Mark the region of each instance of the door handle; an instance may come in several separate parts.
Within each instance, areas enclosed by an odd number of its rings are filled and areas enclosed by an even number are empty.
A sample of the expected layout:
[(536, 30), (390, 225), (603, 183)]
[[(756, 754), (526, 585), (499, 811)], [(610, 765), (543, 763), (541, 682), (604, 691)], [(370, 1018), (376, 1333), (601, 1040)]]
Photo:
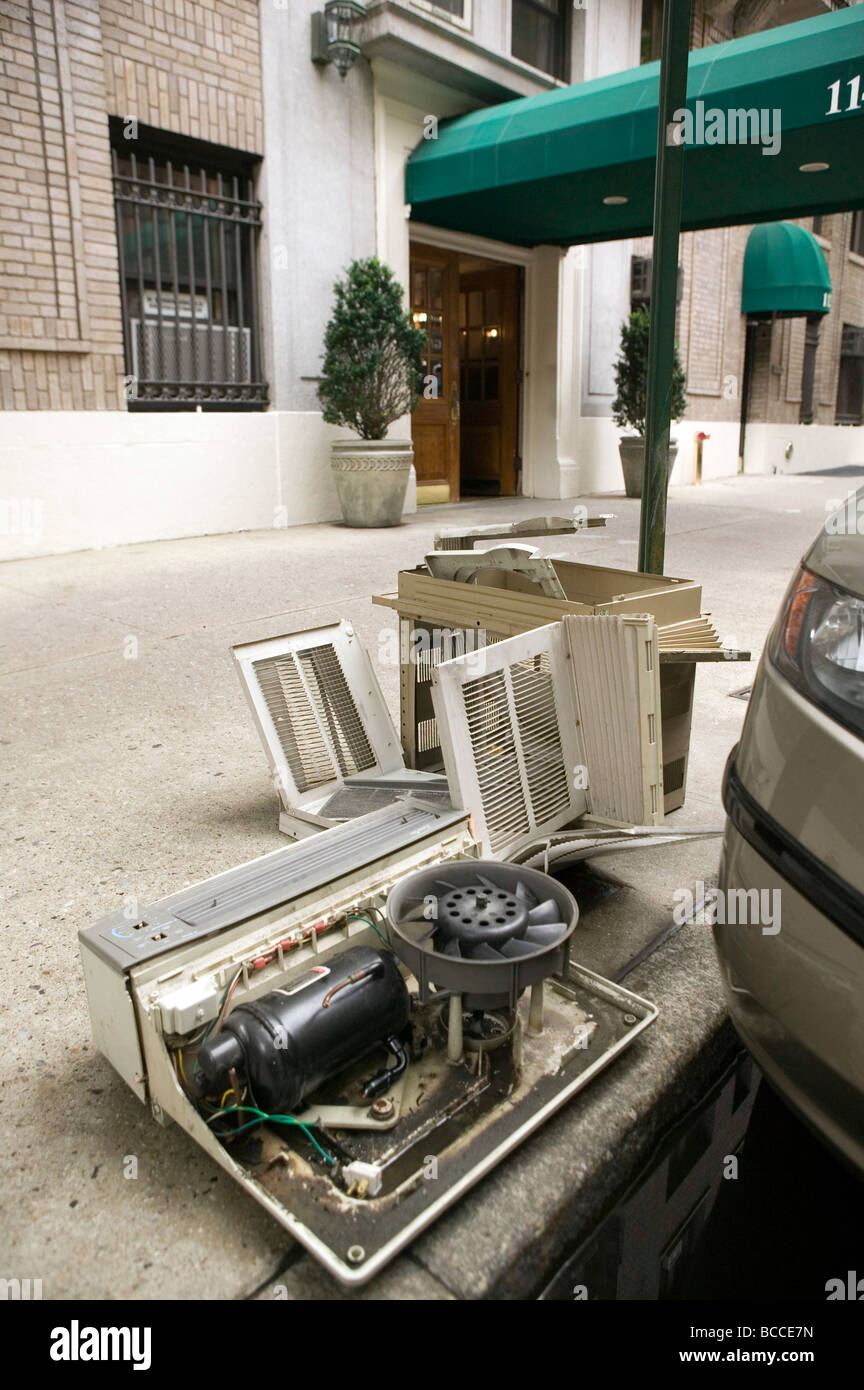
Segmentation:
[(454, 382), (451, 387), (450, 400), (450, 413), (451, 423), (455, 425), (460, 420), (460, 405), (458, 384)]

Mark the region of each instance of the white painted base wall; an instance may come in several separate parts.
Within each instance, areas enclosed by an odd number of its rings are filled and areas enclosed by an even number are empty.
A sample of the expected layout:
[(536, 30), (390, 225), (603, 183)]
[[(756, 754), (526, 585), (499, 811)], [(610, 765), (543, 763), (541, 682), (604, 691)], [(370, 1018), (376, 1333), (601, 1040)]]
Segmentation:
[[(618, 444), (621, 433), (610, 417), (590, 416), (579, 419), (575, 457), (558, 460), (562, 489), (555, 495), (560, 498), (623, 491), (623, 479)], [(702, 430), (710, 436), (703, 444), (702, 476), (704, 480), (736, 474), (737, 468), (738, 424), (725, 422), (699, 422), (688, 419), (673, 426), (673, 437), (678, 440), (679, 450), (671, 481), (673, 485), (688, 485), (694, 481), (695, 457), (695, 435)]]
[[(850, 466), (864, 467), (864, 426), (792, 425), (758, 423), (747, 426), (745, 448), (745, 471), (763, 473), (794, 473), (818, 471)], [(785, 457), (791, 444), (791, 458)]]
[[(822, 471), (851, 466), (864, 467), (864, 426), (753, 424), (747, 426), (745, 448), (745, 472), (762, 474)], [(618, 450), (619, 431), (610, 417), (581, 417), (578, 423), (575, 456), (558, 459), (559, 490), (536, 494), (563, 498), (622, 490), (623, 480)], [(686, 418), (674, 425), (672, 433), (680, 445), (671, 484), (684, 487), (695, 482), (696, 435), (702, 431), (709, 437), (703, 441), (702, 472), (703, 481), (736, 475), (738, 468), (739, 424), (734, 422), (699, 421)], [(791, 458), (786, 459), (786, 449), (792, 444)]]
[[(202, 413), (50, 412), (0, 412), (0, 559), (14, 559), (154, 540), (297, 525), (336, 519), (340, 514), (329, 468), (330, 440), (348, 432), (324, 425), (318, 412)], [(416, 510), (416, 487), (411, 484), (405, 510)]]
[[(339, 509), (329, 470), (330, 440), (347, 432), (324, 425), (318, 412), (140, 414), (83, 412), (0, 412), (0, 561), (146, 541), (298, 525), (338, 519)], [(864, 464), (864, 427), (751, 424), (747, 429), (746, 468), (747, 473), (798, 472)], [(618, 451), (619, 432), (609, 417), (580, 417), (574, 430), (577, 446), (572, 456), (554, 458), (534, 471), (535, 497), (550, 500), (622, 491), (623, 481)], [(733, 422), (702, 422), (686, 419), (673, 429), (680, 448), (671, 483), (686, 486), (694, 480), (695, 435), (702, 429), (709, 437), (703, 443), (703, 480), (734, 475), (737, 471), (738, 425)], [(406, 514), (416, 511), (416, 487), (413, 477), (406, 500)]]

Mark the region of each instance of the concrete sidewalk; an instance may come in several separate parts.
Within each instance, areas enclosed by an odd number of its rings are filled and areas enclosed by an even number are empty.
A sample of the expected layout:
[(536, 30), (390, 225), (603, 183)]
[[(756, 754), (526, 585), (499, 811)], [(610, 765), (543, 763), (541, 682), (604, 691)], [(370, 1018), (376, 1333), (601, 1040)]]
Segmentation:
[[(145, 902), (283, 844), (263, 753), (228, 656), (230, 644), (349, 617), (377, 660), (393, 617), (371, 603), (371, 595), (394, 588), (397, 570), (417, 563), (441, 525), (563, 513), (573, 504), (507, 500), (424, 510), (393, 532), (365, 532), (320, 526), (150, 544), (10, 563), (0, 568), (4, 787), (2, 1131), (3, 1197), (0, 1276), (42, 1278), (46, 1297), (243, 1297), (281, 1282), (292, 1297), (339, 1297), (337, 1289), (270, 1218), (215, 1168), (176, 1127), (162, 1131), (92, 1047), (76, 942), (77, 928), (135, 898)], [(713, 953), (704, 929), (686, 929), (626, 983), (659, 1003), (664, 1016), (637, 1047), (456, 1207), (364, 1294), (373, 1298), (520, 1296), (505, 1273), (532, 1243), (548, 1257), (590, 1219), (572, 1193), (574, 1167), (601, 1173), (611, 1151), (640, 1150), (664, 1116), (664, 1074), (709, 1067), (712, 1053), (729, 1047)], [(856, 480), (824, 474), (733, 479), (671, 492), (666, 570), (703, 583), (703, 603), (727, 643), (759, 651), (794, 567), (824, 518), (827, 499), (843, 497)], [(687, 803), (675, 820), (717, 824), (722, 764), (740, 729), (746, 704), (728, 696), (752, 680), (755, 665), (717, 663), (698, 671)], [(543, 543), (545, 551), (623, 568), (636, 567), (639, 504), (618, 496), (583, 500), (591, 511), (616, 513), (608, 528)], [(665, 912), (675, 886), (714, 871), (716, 841), (651, 866), (645, 887)], [(398, 716), (398, 668), (378, 665), (382, 687)], [(644, 1121), (653, 1096), (657, 1115)]]

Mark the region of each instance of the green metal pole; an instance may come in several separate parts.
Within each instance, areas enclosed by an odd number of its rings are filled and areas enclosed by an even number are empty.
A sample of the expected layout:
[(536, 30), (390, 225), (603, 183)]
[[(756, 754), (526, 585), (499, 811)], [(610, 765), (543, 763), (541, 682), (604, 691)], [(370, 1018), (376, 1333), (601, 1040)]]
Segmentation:
[(653, 225), (653, 264), (646, 392), (645, 452), (640, 520), (639, 570), (662, 575), (664, 566), (670, 425), (670, 392), (674, 359), (675, 323), (684, 159), (684, 145), (670, 139), (673, 114), (685, 106), (691, 11), (691, 0), (666, 0), (663, 11), (661, 62)]

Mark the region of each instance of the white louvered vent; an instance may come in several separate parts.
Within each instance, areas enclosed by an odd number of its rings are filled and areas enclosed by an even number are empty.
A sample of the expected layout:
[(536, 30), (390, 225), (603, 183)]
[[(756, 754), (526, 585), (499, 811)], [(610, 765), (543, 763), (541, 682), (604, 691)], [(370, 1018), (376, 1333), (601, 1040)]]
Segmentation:
[(375, 766), (375, 759), (334, 647), (328, 644), (255, 661), (253, 667), (285, 758), (299, 793), (369, 769)]
[(629, 824), (660, 824), (664, 818), (663, 768), (657, 631), (653, 618), (647, 615), (611, 616), (567, 617), (563, 620), (571, 655), (588, 770), (590, 810), (594, 816)]
[(453, 802), (468, 807), (485, 852), (501, 857), (530, 840), (565, 825), (586, 810), (586, 799), (577, 770), (583, 763), (564, 635), (560, 625), (555, 623), (439, 665), (434, 675), (433, 700)]
[(320, 804), (323, 794), (333, 792), (348, 778), (358, 774), (392, 773), (403, 766), (401, 746), (368, 657), (350, 624), (344, 621), (337, 625), (234, 647), (238, 671), (268, 755), (283, 803), (290, 809)]
[[(440, 752), (440, 739), (436, 717), (428, 715), (428, 689), (432, 684), (434, 672), (440, 664), (472, 652), (481, 647), (494, 645), (503, 639), (484, 630), (446, 627), (429, 627), (416, 625), (414, 629), (415, 650), (410, 653), (411, 659), (403, 667), (403, 679), (413, 681), (414, 737), (415, 752), (427, 758)], [(427, 716), (421, 717), (420, 710)]]

